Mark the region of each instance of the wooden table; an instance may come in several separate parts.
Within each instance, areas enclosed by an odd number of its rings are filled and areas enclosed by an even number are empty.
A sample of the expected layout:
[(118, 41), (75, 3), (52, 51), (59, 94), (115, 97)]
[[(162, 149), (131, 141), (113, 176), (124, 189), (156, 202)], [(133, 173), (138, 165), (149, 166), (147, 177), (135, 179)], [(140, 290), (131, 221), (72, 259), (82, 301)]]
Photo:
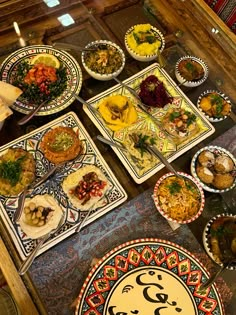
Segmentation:
[[(206, 82), (197, 88), (191, 89), (183, 87), (183, 90), (195, 105), (199, 95), (206, 89), (217, 89), (227, 94), (232, 102), (232, 112), (228, 119), (215, 125), (216, 130), (214, 134), (173, 162), (173, 164), (177, 169), (188, 172), (191, 158), (198, 149), (204, 146), (234, 126), (236, 121), (236, 94), (235, 90), (236, 82), (235, 74), (236, 66), (235, 55), (236, 51), (235, 36), (210, 8), (201, 0), (180, 1), (176, 0), (151, 0), (141, 1), (133, 0), (121, 1), (117, 0), (105, 1), (80, 1), (66, 0), (60, 1), (60, 5), (50, 8), (43, 2), (38, 0), (31, 1), (14, 0), (0, 2), (1, 15), (0, 20), (0, 62), (12, 52), (21, 47), (22, 43), (21, 37), (27, 45), (42, 44), (51, 44), (56, 41), (67, 42), (75, 42), (85, 45), (92, 40), (102, 38), (108, 38), (120, 45), (125, 51), (124, 42), (124, 35), (127, 29), (134, 24), (149, 22), (161, 30), (165, 37), (166, 45), (163, 54), (167, 61), (166, 70), (175, 81), (174, 70), (175, 64), (179, 57), (187, 54), (197, 56), (205, 60), (209, 67), (209, 77)], [(79, 110), (80, 104), (75, 101), (70, 107), (54, 115), (36, 117), (24, 126), (18, 126), (17, 121), (24, 116), (17, 112), (7, 119), (0, 133), (0, 145), (7, 143), (28, 132), (72, 110), (76, 113), (86, 128), (102, 154), (127, 192), (129, 200), (150, 188), (162, 174), (167, 173), (165, 168), (140, 185), (136, 184), (122, 165), (120, 161), (111, 149), (97, 141), (96, 137), (98, 130), (84, 112)], [(84, 70), (83, 75), (84, 79), (81, 94), (84, 99), (88, 99), (100, 92), (114, 85), (113, 81), (103, 82), (97, 81), (89, 77)], [(124, 79), (138, 72), (149, 64), (135, 61), (126, 53), (127, 61), (125, 67), (119, 78)], [(20, 260), (14, 246), (0, 221), (1, 234), (16, 266), (20, 265)], [(25, 275), (24, 279), (32, 295), (37, 301), (38, 308), (43, 312), (43, 307), (29, 276)], [(57, 17), (68, 12), (73, 18), (75, 23), (67, 27), (60, 24)], [(201, 234), (198, 230), (198, 226), (193, 223), (190, 227), (201, 244)], [(21, 33), (17, 35), (13, 27), (14, 20), (18, 23)], [(81, 65), (79, 54), (73, 53), (75, 57)], [(211, 198), (211, 194), (206, 194), (207, 198)]]

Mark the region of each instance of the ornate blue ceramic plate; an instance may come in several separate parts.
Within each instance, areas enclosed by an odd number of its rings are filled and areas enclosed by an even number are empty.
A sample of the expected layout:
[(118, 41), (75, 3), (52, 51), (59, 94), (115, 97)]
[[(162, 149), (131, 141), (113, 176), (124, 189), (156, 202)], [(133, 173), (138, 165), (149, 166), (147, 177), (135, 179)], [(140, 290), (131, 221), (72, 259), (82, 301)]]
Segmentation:
[[(152, 108), (151, 113), (162, 125), (162, 120), (170, 108), (180, 109), (184, 109), (193, 113), (196, 117), (197, 131), (194, 135), (187, 137), (180, 143), (176, 144), (174, 140), (171, 136), (167, 137), (162, 131), (145, 112), (136, 107), (138, 118), (136, 123), (118, 131), (113, 131), (105, 125), (104, 121), (91, 110), (84, 106), (84, 110), (103, 135), (110, 140), (115, 140), (124, 143), (127, 138), (129, 133), (140, 130), (145, 134), (151, 133), (155, 135), (158, 149), (165, 155), (169, 162), (173, 161), (201, 141), (214, 133), (215, 129), (207, 119), (186, 96), (182, 91), (165, 71), (159, 67), (156, 62), (138, 73), (124, 81), (128, 85), (138, 91), (142, 81), (151, 75), (155, 75), (161, 82), (163, 82), (167, 91), (173, 98), (172, 104), (168, 104), (163, 108)], [(140, 170), (127, 153), (117, 148), (112, 148), (115, 152), (125, 167), (136, 183), (141, 184), (165, 166), (157, 159), (152, 164), (147, 161), (146, 165), (149, 165), (142, 170)], [(123, 88), (118, 84), (94, 97), (87, 101), (96, 108), (103, 99), (111, 95), (123, 95), (131, 99), (135, 106), (137, 102), (127, 89)]]
[(224, 311), (220, 297), (214, 285), (203, 291), (199, 290), (200, 284), (208, 278), (207, 272), (198, 260), (189, 252), (176, 244), (158, 239), (140, 239), (125, 243), (115, 248), (105, 255), (92, 270), (85, 281), (78, 298), (75, 315), (126, 315), (130, 314), (151, 315), (172, 315), (176, 314), (187, 315), (223, 315)]
[[(36, 115), (42, 116), (52, 114), (60, 111), (67, 107), (74, 101), (74, 96), (71, 94), (74, 93), (79, 94), (82, 84), (82, 72), (80, 67), (77, 61), (70, 54), (65, 51), (61, 51), (53, 48), (53, 47), (45, 45), (34, 45), (30, 46), (24, 47), (16, 51), (7, 57), (3, 62), (0, 68), (0, 78), (2, 81), (10, 83), (11, 77), (15, 70), (17, 65), (23, 61), (29, 60), (36, 55), (42, 53), (46, 53), (54, 55), (63, 65), (66, 69), (67, 73), (67, 87), (61, 95), (54, 99), (42, 108)], [(34, 108), (31, 104), (27, 104), (27, 102), (20, 97), (11, 107), (15, 110), (25, 114), (29, 113)]]
[[(127, 194), (119, 183), (100, 153), (75, 113), (70, 112), (38, 129), (1, 147), (0, 148), (0, 155), (5, 153), (7, 149), (12, 147), (17, 148), (22, 148), (33, 154), (36, 161), (36, 175), (39, 177), (43, 176), (52, 166), (39, 149), (39, 145), (42, 138), (47, 131), (58, 126), (62, 126), (71, 127), (78, 135), (83, 144), (84, 153), (78, 156), (75, 160), (68, 162), (55, 173), (49, 179), (39, 186), (28, 192), (29, 197), (40, 194), (48, 194), (53, 196), (58, 202), (61, 207), (66, 213), (66, 220), (59, 234), (54, 235), (47, 241), (43, 245), (39, 254), (45, 251), (73, 233), (88, 211), (82, 211), (71, 204), (61, 186), (64, 179), (69, 174), (86, 165), (95, 165), (101, 169), (108, 181), (109, 185), (109, 189), (106, 193), (103, 199), (100, 200), (96, 210), (93, 210), (89, 217), (86, 221), (85, 225), (90, 223), (122, 203), (127, 199)], [(0, 215), (22, 259), (25, 259), (36, 245), (36, 241), (29, 238), (24, 234), (19, 225), (13, 225), (13, 216), (18, 206), (18, 196), (6, 197), (0, 196)]]

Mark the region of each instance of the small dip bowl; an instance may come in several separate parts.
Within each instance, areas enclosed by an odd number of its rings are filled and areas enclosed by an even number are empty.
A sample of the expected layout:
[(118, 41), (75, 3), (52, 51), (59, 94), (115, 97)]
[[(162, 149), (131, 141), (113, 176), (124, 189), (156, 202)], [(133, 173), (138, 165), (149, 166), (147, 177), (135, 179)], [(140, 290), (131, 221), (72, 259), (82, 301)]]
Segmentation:
[[(157, 182), (154, 188), (154, 193), (153, 197), (157, 209), (163, 217), (170, 221), (181, 224), (186, 224), (191, 222), (195, 220), (200, 216), (202, 212), (204, 207), (205, 201), (204, 193), (201, 186), (195, 178), (190, 175), (185, 173), (177, 172), (184, 177), (184, 180), (180, 179), (170, 172), (161, 177)], [(181, 202), (183, 195), (190, 204), (185, 204)], [(178, 200), (180, 193), (182, 197)]]
[(228, 97), (223, 93), (213, 90), (207, 90), (200, 95), (197, 102), (197, 105), (199, 109), (206, 117), (209, 121), (214, 123), (217, 122), (221, 121), (225, 119), (230, 115), (231, 109), (231, 103)]
[(175, 69), (175, 74), (176, 78), (180, 84), (181, 85), (188, 87), (195, 87), (200, 85), (207, 79), (208, 75), (208, 68), (205, 62), (199, 58), (194, 56), (184, 56), (179, 59), (176, 64)]
[[(158, 53), (158, 49), (160, 54), (163, 50), (165, 46), (165, 40), (163, 35), (158, 29), (153, 26), (149, 24), (137, 24), (128, 29), (125, 35), (125, 46), (129, 54), (136, 60), (146, 62), (151, 61), (157, 58)], [(150, 43), (147, 41), (139, 43), (138, 44), (139, 39), (137, 35), (133, 35), (135, 34), (139, 34), (137, 33), (142, 30), (146, 32), (146, 34), (150, 33), (150, 37), (152, 38), (156, 38), (158, 40), (151, 43), (154, 39), (149, 39)]]
[(124, 67), (125, 63), (125, 56), (123, 50), (116, 44), (110, 41), (104, 40), (98, 40), (92, 42), (88, 44), (85, 48), (95, 48), (95, 51), (83, 51), (81, 56), (83, 65), (88, 74), (94, 78), (98, 80), (105, 81), (110, 80), (114, 77), (118, 76), (122, 71)]
[[(231, 235), (226, 235), (228, 234), (227, 232), (231, 230), (232, 226), (233, 226), (235, 230), (236, 224), (236, 215), (227, 213), (223, 213), (216, 216), (209, 220), (204, 229), (203, 234), (203, 244), (206, 251), (210, 258), (217, 263), (217, 264), (222, 265), (222, 261), (220, 260), (223, 258), (218, 256), (221, 255), (221, 251), (219, 252), (215, 250), (220, 247), (218, 247), (219, 243), (219, 238), (223, 237), (225, 231), (225, 237), (230, 236), (231, 239)], [(226, 267), (229, 270), (236, 270), (236, 262), (230, 264), (230, 265)], [(231, 223), (230, 227), (229, 228), (229, 224)], [(222, 241), (221, 244), (223, 244)]]
[(221, 147), (217, 146), (206, 146), (196, 152), (192, 159), (191, 164), (191, 173), (193, 177), (197, 179), (204, 190), (214, 193), (222, 193), (230, 190), (234, 188), (236, 184), (236, 160), (234, 156), (227, 150)]

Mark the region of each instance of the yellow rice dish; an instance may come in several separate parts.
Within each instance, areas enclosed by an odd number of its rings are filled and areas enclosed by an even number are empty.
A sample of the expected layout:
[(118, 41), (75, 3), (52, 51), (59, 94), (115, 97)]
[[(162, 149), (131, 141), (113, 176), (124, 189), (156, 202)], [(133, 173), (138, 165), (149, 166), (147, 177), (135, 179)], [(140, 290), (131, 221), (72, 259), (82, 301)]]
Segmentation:
[(110, 129), (114, 131), (118, 131), (119, 130), (129, 126), (137, 121), (138, 116), (135, 108), (133, 104), (130, 100), (130, 99), (125, 96), (119, 95), (112, 95), (114, 96), (109, 96), (102, 100), (98, 107), (98, 109), (101, 115)]
[(201, 203), (201, 197), (199, 192), (196, 186), (191, 181), (186, 179), (185, 181), (175, 176), (169, 176), (161, 182), (158, 188), (157, 194), (159, 202), (159, 205), (162, 209), (167, 215), (169, 217), (175, 220), (180, 221), (185, 221), (190, 219), (195, 216), (200, 209)]
[(153, 31), (150, 24), (138, 24), (140, 25), (135, 25), (134, 28), (131, 33), (128, 34), (126, 38), (127, 38), (127, 43), (130, 48), (136, 53), (143, 56), (156, 54), (158, 49), (161, 45), (161, 41), (158, 40), (157, 35), (154, 30)]

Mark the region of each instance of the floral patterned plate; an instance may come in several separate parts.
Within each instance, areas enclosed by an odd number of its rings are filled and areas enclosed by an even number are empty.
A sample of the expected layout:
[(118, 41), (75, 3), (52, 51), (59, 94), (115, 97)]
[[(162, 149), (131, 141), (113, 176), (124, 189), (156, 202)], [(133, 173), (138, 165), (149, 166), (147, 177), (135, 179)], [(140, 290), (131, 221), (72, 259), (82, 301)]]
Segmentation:
[[(109, 185), (109, 189), (104, 197), (96, 204), (97, 209), (92, 211), (85, 224), (86, 225), (92, 222), (109, 211), (110, 211), (122, 203), (127, 199), (127, 195), (103, 158), (87, 132), (75, 113), (70, 112), (55, 120), (1, 147), (0, 148), (0, 155), (5, 153), (7, 149), (12, 147), (17, 148), (22, 148), (33, 154), (36, 161), (36, 177), (42, 177), (52, 165), (44, 156), (39, 147), (40, 142), (45, 133), (49, 130), (58, 126), (62, 126), (71, 127), (78, 135), (83, 144), (84, 153), (75, 159), (68, 162), (55, 172), (49, 179), (39, 186), (28, 192), (29, 198), (37, 194), (50, 194), (56, 199), (61, 207), (66, 213), (66, 219), (62, 228), (58, 234), (54, 235), (44, 243), (39, 252), (40, 254), (72, 234), (73, 234), (76, 228), (87, 213), (87, 211), (82, 211), (71, 204), (61, 186), (62, 181), (69, 174), (86, 165), (95, 165), (101, 169), (108, 181)], [(37, 241), (31, 239), (25, 235), (18, 224), (14, 226), (13, 221), (14, 213), (18, 206), (18, 196), (6, 197), (0, 196), (0, 215), (22, 259), (27, 257), (35, 246)]]
[[(136, 108), (138, 115), (137, 122), (121, 130), (113, 132), (105, 125), (102, 119), (84, 105), (84, 110), (103, 135), (110, 140), (114, 139), (121, 142), (128, 138), (128, 134), (133, 131), (140, 130), (145, 134), (151, 133), (155, 135), (157, 147), (165, 155), (169, 162), (173, 161), (198, 143), (212, 134), (215, 130), (214, 128), (204, 115), (204, 114), (200, 112), (164, 70), (159, 68), (160, 67), (156, 62), (123, 82), (138, 91), (140, 84), (147, 76), (154, 75), (163, 82), (168, 94), (173, 97), (173, 103), (167, 105), (163, 108), (156, 108), (152, 109), (151, 113), (162, 125), (162, 119), (170, 108), (180, 109), (184, 109), (193, 113), (197, 117), (196, 122), (198, 127), (197, 132), (193, 135), (188, 137), (182, 142), (177, 144), (163, 133), (163, 130), (160, 129), (147, 114), (138, 108)], [(146, 167), (142, 170), (134, 163), (127, 153), (117, 148), (112, 148), (115, 152), (136, 183), (141, 184), (165, 166), (157, 159), (150, 166)], [(99, 103), (104, 98), (110, 95), (116, 95), (120, 94), (131, 98), (133, 103), (135, 104), (135, 99), (129, 92), (119, 84), (97, 95), (89, 100), (88, 101), (92, 106), (97, 107)]]
[(195, 256), (186, 250), (178, 245), (167, 241), (153, 238), (154, 239), (140, 239), (124, 243), (112, 250), (102, 258), (89, 274), (82, 288), (77, 301), (75, 315), (126, 315), (130, 314), (155, 315), (172, 315), (176, 314), (189, 315), (220, 315), (225, 313), (222, 304), (218, 291), (214, 285), (205, 290), (199, 290), (200, 285), (208, 278), (207, 272)]
[[(82, 84), (82, 72), (80, 67), (77, 61), (70, 54), (65, 51), (61, 51), (54, 48), (50, 46), (44, 45), (34, 45), (30, 46), (24, 47), (14, 52), (5, 59), (2, 64), (0, 68), (0, 80), (10, 83), (12, 74), (13, 74), (17, 65), (23, 61), (29, 60), (38, 54), (42, 53), (46, 53), (56, 56), (66, 69), (67, 73), (67, 86), (63, 93), (53, 100), (46, 105), (44, 105), (36, 115), (41, 116), (52, 114), (60, 111), (69, 106), (75, 99), (72, 93), (79, 94)], [(15, 110), (25, 114), (29, 113), (35, 107), (28, 103), (20, 97), (11, 107)]]

